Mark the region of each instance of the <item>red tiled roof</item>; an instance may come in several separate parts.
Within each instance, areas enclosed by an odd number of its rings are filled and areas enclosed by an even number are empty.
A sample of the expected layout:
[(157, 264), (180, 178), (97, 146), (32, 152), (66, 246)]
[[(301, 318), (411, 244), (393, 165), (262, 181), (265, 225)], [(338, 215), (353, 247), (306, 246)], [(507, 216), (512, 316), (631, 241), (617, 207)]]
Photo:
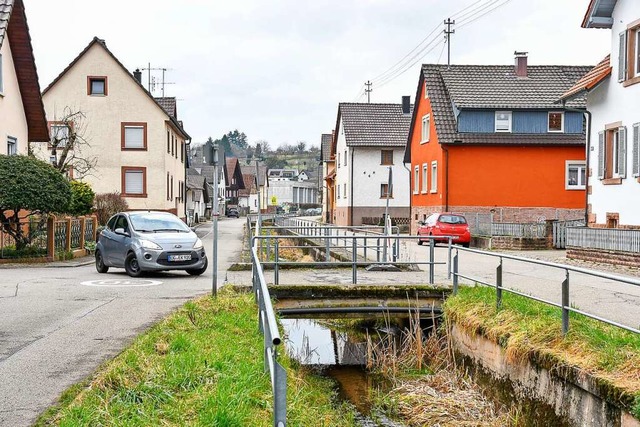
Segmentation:
[(585, 75), (572, 87), (559, 98), (564, 101), (565, 101), (589, 91), (596, 87), (600, 83), (611, 74), (612, 70), (610, 63), (610, 55), (607, 55), (603, 60)]

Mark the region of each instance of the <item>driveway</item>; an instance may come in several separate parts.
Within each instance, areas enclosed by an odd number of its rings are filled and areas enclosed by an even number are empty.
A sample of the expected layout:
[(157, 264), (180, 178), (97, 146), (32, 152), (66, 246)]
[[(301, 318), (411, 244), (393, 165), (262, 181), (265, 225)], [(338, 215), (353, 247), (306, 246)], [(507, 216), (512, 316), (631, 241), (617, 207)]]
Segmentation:
[[(30, 426), (40, 413), (56, 401), (62, 391), (91, 374), (101, 363), (116, 355), (139, 334), (191, 298), (211, 292), (212, 282), (212, 262), (208, 271), (200, 277), (192, 277), (183, 272), (160, 273), (132, 280), (120, 269), (112, 269), (106, 274), (97, 273), (93, 264), (74, 267), (20, 266), (0, 269), (0, 396), (0, 427)], [(226, 270), (240, 255), (244, 219), (224, 219), (219, 222), (219, 287), (224, 279)], [(209, 256), (212, 252), (211, 224), (200, 226), (197, 232), (202, 237)]]

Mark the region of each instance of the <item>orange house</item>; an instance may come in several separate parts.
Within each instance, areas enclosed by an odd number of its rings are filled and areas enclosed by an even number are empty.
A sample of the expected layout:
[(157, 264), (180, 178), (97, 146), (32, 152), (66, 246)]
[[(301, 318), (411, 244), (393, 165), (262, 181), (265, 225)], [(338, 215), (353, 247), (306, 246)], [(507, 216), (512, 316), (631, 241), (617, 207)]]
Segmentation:
[(414, 110), (403, 163), (411, 165), (411, 204), (412, 232), (416, 233), (417, 221), (425, 219), (430, 213), (449, 211), (470, 214), (491, 214), (494, 222), (535, 222), (545, 219), (579, 219), (585, 217), (586, 180), (584, 98), (575, 99), (565, 105), (559, 105), (554, 102), (591, 67), (563, 66), (528, 66), (526, 54), (519, 54), (515, 66), (442, 65), (422, 65)]

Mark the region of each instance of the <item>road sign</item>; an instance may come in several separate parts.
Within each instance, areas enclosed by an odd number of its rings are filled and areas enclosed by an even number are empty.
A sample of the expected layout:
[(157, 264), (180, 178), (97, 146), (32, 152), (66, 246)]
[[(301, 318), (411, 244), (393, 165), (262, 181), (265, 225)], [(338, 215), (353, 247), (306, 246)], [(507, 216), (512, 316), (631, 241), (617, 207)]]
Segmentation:
[(273, 206), (276, 206), (277, 204), (277, 197), (275, 196), (271, 196), (270, 200), (270, 204)]
[(156, 286), (162, 284), (163, 282), (157, 280), (137, 279), (106, 279), (104, 280), (94, 280), (81, 282), (81, 285), (95, 287), (141, 287)]

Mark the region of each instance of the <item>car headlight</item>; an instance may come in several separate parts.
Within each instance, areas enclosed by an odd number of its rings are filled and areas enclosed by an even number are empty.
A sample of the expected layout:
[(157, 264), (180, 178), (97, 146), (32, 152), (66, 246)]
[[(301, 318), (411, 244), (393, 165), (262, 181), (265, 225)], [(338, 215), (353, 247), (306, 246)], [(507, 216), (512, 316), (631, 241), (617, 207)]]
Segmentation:
[(155, 243), (151, 241), (147, 240), (141, 240), (139, 241), (142, 248), (156, 250), (162, 250), (162, 247)]
[(194, 244), (193, 247), (194, 250), (198, 250), (203, 248), (203, 244), (200, 238), (198, 238)]

